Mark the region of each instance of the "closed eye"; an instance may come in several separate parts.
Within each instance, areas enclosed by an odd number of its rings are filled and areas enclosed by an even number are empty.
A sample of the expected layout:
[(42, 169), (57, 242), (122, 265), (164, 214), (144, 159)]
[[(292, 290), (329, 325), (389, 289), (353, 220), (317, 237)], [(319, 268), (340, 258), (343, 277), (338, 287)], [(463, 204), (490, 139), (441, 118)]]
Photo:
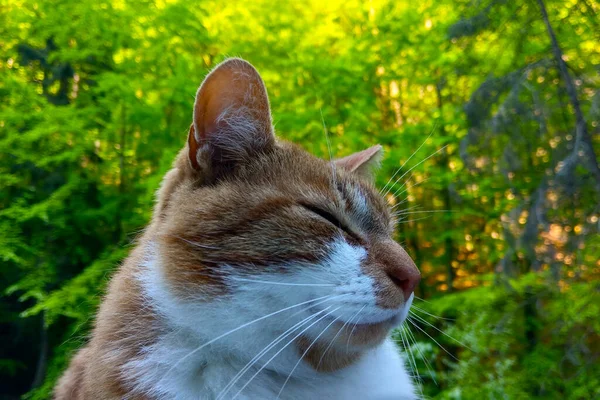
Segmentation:
[(354, 239), (358, 239), (357, 235), (345, 225), (339, 221), (339, 219), (329, 212), (323, 209), (308, 203), (300, 203), (301, 206), (315, 214), (326, 220), (333, 225), (342, 230), (348, 235)]

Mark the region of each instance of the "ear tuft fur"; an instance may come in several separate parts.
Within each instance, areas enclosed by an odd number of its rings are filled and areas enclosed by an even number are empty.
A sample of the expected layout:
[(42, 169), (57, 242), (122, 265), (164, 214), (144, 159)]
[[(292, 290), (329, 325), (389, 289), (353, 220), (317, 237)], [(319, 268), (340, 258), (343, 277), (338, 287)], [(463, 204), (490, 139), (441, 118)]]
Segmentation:
[(235, 164), (241, 162), (269, 149), (275, 143), (267, 91), (259, 74), (253, 66), (244, 60), (234, 58), (225, 61), (217, 66), (205, 79), (197, 93), (194, 108), (194, 116), (188, 139), (189, 160), (193, 169), (208, 172), (213, 175), (222, 173), (235, 167)]

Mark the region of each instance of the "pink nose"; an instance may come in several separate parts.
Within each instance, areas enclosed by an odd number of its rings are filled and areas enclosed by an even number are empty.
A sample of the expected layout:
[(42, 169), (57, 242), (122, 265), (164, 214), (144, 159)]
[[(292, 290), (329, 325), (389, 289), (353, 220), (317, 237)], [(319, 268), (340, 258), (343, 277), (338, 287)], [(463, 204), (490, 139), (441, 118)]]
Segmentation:
[(413, 293), (421, 278), (420, 274), (414, 264), (410, 263), (411, 264), (398, 266), (392, 269), (388, 269), (386, 272), (389, 279), (403, 292), (404, 301), (407, 301), (411, 294)]
[(405, 250), (397, 243), (390, 238), (384, 238), (383, 240), (375, 241), (371, 244), (368, 261), (372, 263), (373, 272), (377, 279), (379, 288), (378, 305), (384, 308), (396, 309), (402, 306), (406, 303), (420, 281), (421, 275), (414, 262)]

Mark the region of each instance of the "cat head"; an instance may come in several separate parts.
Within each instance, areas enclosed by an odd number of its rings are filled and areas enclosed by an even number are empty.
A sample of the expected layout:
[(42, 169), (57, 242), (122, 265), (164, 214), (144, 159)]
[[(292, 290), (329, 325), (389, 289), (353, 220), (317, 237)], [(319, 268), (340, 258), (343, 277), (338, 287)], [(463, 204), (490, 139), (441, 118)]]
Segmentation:
[[(296, 346), (307, 351), (307, 360), (317, 359), (325, 343), (332, 343), (328, 351), (339, 359), (381, 342), (392, 328), (406, 318), (420, 274), (405, 250), (393, 240), (395, 221), (388, 205), (372, 183), (372, 172), (381, 155), (381, 146), (376, 146), (332, 162), (315, 157), (297, 146), (277, 139), (274, 134), (266, 89), (258, 72), (248, 63), (239, 59), (229, 59), (216, 67), (206, 78), (197, 93), (187, 144), (163, 182), (155, 212), (156, 244), (160, 267), (160, 280), (178, 307), (190, 307), (206, 316), (214, 311), (216, 331), (228, 329), (270, 315), (254, 325), (259, 333), (279, 334), (298, 323)], [(194, 320), (188, 312), (182, 319)]]

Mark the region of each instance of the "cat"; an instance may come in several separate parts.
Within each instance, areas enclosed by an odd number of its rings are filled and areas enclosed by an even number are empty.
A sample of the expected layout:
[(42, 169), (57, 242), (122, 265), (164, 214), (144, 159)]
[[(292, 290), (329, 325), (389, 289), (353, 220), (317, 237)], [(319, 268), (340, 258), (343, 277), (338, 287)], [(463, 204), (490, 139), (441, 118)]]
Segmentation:
[(98, 313), (89, 343), (78, 352), (55, 388), (55, 399), (416, 399), (415, 389), (398, 349), (389, 337), (390, 330), (405, 321), (421, 274), (405, 250), (392, 239), (396, 223), (388, 205), (373, 186), (373, 175), (383, 151), (378, 145), (338, 160), (320, 160), (295, 145), (275, 138), (266, 86), (254, 66), (237, 58), (225, 60), (206, 77), (197, 93), (187, 142), (161, 184), (151, 222), (128, 257), (112, 279)]

